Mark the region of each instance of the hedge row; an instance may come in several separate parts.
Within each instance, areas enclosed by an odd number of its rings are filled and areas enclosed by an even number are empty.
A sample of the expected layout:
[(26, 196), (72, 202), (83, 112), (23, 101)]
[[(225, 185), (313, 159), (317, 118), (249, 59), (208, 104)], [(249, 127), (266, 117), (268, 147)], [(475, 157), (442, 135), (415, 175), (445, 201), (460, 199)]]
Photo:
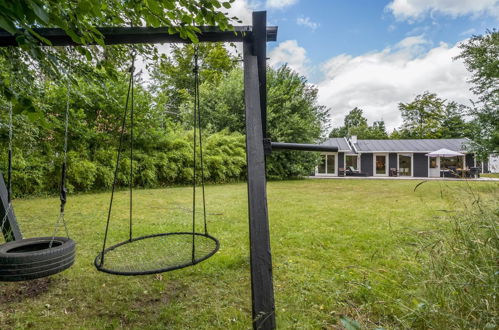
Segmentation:
[[(175, 184), (187, 184), (192, 183), (193, 175), (193, 131), (177, 133), (166, 141), (161, 141), (154, 147), (145, 149), (141, 148), (134, 151), (133, 162), (133, 185), (139, 187), (158, 187)], [(212, 183), (221, 183), (240, 180), (244, 179), (246, 162), (244, 136), (238, 133), (229, 133), (222, 131), (206, 137), (203, 142), (204, 172), (206, 181)], [(16, 148), (13, 159), (13, 191), (16, 196), (30, 195), (51, 192), (57, 193), (60, 180), (62, 158), (61, 154), (25, 153)], [(116, 148), (79, 151), (68, 151), (68, 162), (67, 185), (70, 192), (80, 192), (107, 189), (112, 186), (117, 156)], [(122, 186), (128, 185), (130, 180), (130, 161), (129, 150), (122, 153), (117, 176), (117, 185)], [(198, 149), (197, 159), (198, 167), (200, 158)]]

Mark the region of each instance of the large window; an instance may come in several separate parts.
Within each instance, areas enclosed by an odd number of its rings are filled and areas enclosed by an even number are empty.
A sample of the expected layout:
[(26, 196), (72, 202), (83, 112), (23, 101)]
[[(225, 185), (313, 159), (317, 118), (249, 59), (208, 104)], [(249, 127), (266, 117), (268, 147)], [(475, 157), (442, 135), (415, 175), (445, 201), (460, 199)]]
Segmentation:
[(463, 161), (462, 157), (456, 157), (458, 156), (454, 157), (440, 157), (440, 165), (441, 169), (458, 168), (463, 168)]
[(321, 155), (321, 160), (317, 168), (317, 173), (320, 174), (335, 174), (336, 164), (336, 155), (334, 154), (329, 154), (325, 155)]
[(430, 165), (429, 163), (430, 168), (437, 168), (437, 158), (435, 157), (430, 157), (430, 161), (429, 159)]
[(358, 170), (358, 156), (356, 155), (346, 155), (345, 158), (345, 168), (351, 168), (354, 170)]

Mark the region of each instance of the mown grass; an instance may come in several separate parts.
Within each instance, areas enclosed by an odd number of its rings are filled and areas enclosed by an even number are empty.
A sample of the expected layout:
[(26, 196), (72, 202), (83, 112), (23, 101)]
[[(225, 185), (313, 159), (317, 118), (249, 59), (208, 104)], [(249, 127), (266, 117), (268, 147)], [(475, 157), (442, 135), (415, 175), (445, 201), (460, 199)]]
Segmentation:
[(494, 178), (499, 178), (499, 173), (483, 173), (482, 172), (481, 177)]
[[(341, 316), (368, 328), (441, 328), (441, 324), (474, 325), (497, 324), (497, 301), (488, 301), (490, 310), (471, 313), (459, 309), (463, 304), (443, 306), (444, 301), (457, 301), (449, 288), (433, 295), (434, 283), (450, 288), (441, 276), (465, 274), (472, 258), (455, 259), (450, 243), (456, 239), (456, 214), (469, 214), (478, 199), (481, 206), (497, 203), (499, 184), (494, 182), (460, 182), (433, 181), (422, 184), (414, 191), (417, 182), (384, 180), (300, 180), (268, 183), (268, 192), (277, 322), (282, 329), (342, 328)], [(120, 277), (97, 272), (92, 263), (101, 246), (109, 196), (105, 193), (71, 196), (67, 208), (67, 218), (72, 236), (78, 243), (77, 263), (70, 269), (48, 279), (25, 283), (0, 283), (0, 328), (86, 328), (90, 329), (113, 328), (186, 328), (205, 329), (220, 328), (251, 329), (251, 314), (246, 184), (207, 186), (209, 217), (210, 233), (221, 241), (221, 249), (217, 254), (197, 266), (162, 274), (137, 277)], [(187, 186), (169, 189), (139, 190), (135, 192), (136, 230), (141, 233), (156, 233), (180, 228), (183, 223), (189, 230), (191, 191)], [(15, 200), (15, 209), (25, 236), (50, 235), (56, 218), (58, 200), (53, 198)], [(127, 235), (127, 193), (119, 192), (115, 204), (111, 240), (115, 242)], [(491, 249), (479, 259), (479, 275), (493, 267), (486, 260), (493, 258)], [(486, 314), (481, 322), (469, 323), (455, 321), (468, 317), (476, 319), (478, 314)], [(449, 258), (459, 266), (439, 269), (440, 262)], [(435, 253), (434, 243), (439, 241), (448, 253)], [(497, 294), (497, 282), (489, 282), (485, 290)], [(487, 213), (497, 226), (497, 211)], [(460, 290), (458, 296), (462, 298), (465, 291)], [(475, 290), (471, 284), (466, 290)]]

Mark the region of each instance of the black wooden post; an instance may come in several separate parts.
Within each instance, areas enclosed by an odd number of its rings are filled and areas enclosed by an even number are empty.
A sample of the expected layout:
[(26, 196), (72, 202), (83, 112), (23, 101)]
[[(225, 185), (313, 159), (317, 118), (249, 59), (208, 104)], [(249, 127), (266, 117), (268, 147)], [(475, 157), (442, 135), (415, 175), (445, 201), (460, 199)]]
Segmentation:
[(252, 13), (253, 35), (253, 54), (257, 57), (258, 69), (258, 76), (259, 84), (261, 116), (263, 137), (267, 138), (267, 98), (266, 75), (266, 68), (267, 28), (267, 18), (266, 11), (258, 11)]
[(266, 188), (265, 160), (263, 142), (260, 94), (257, 56), (253, 55), (253, 47), (252, 40), (244, 41), (244, 75), (246, 118), (246, 141), (248, 184), (248, 205), (249, 217), (250, 251), (253, 325), (254, 329), (275, 329), (275, 312), (272, 277), (272, 269), (268, 215), (267, 207)]
[[(2, 233), (4, 237), (6, 242), (22, 239), (22, 235), (20, 230), (12, 207), (9, 207), (8, 192), (2, 173), (0, 173), (0, 225), (2, 229)], [(4, 223), (1, 222), (5, 219)]]

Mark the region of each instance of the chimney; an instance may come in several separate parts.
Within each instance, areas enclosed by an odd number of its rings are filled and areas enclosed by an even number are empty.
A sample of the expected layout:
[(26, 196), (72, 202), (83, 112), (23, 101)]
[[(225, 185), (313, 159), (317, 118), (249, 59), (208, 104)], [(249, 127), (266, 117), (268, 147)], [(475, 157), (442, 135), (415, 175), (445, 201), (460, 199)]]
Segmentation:
[(355, 135), (351, 136), (350, 140), (352, 144), (356, 144), (357, 142), (357, 137), (358, 136)]

